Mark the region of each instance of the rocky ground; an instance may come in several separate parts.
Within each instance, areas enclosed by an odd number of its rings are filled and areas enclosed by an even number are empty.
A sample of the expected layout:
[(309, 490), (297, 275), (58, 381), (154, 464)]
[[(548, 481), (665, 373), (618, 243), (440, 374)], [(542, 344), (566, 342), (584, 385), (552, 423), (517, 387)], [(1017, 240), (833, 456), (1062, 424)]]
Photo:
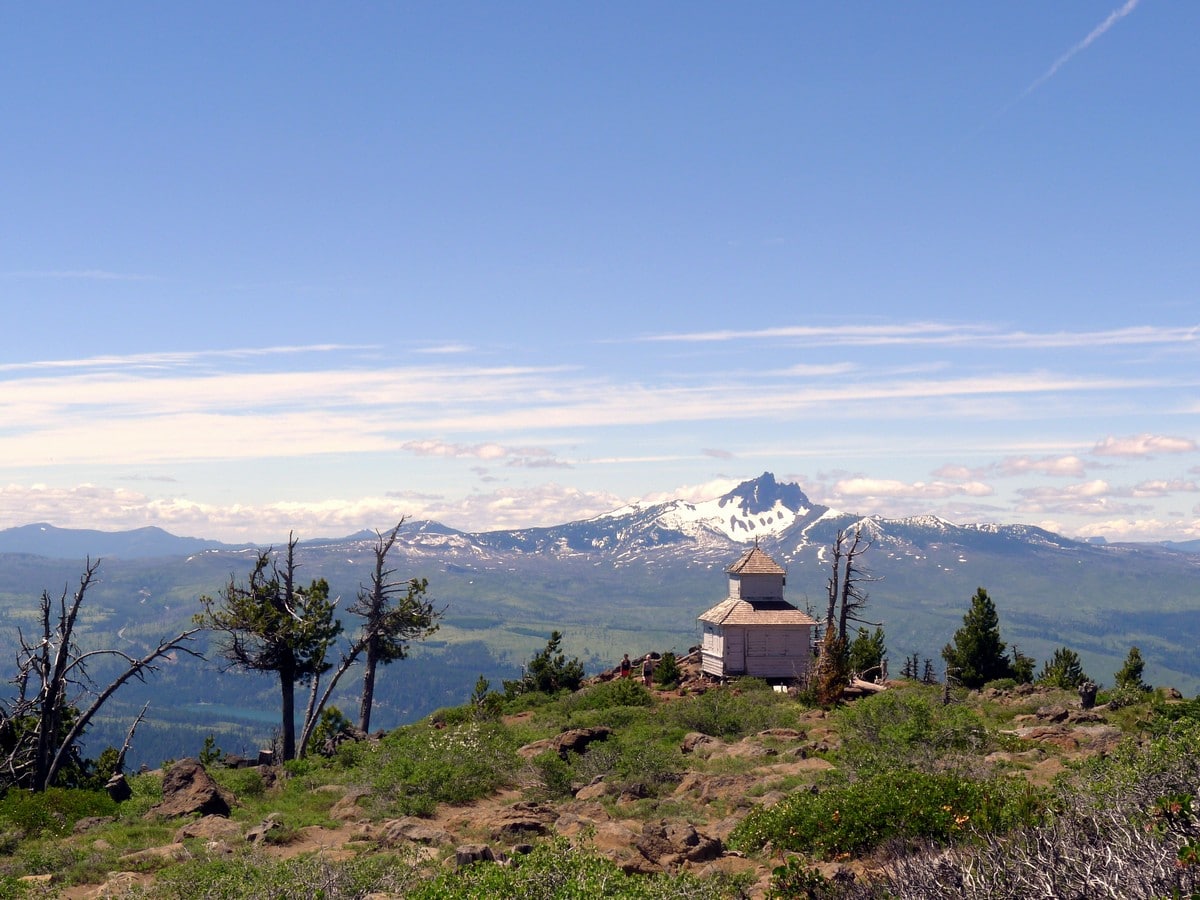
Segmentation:
[[(524, 852), (533, 840), (555, 834), (589, 845), (630, 872), (678, 871), (751, 873), (756, 885), (751, 896), (764, 895), (776, 859), (751, 859), (727, 849), (725, 842), (734, 827), (755, 804), (770, 804), (833, 767), (823, 756), (838, 747), (838, 738), (825, 712), (819, 709), (806, 712), (798, 729), (772, 729), (731, 743), (698, 733), (685, 736), (681, 748), (685, 756), (707, 761), (703, 771), (689, 771), (657, 808), (664, 816), (647, 819), (636, 786), (620, 792), (601, 779), (577, 787), (571, 799), (555, 802), (532, 801), (518, 786), (466, 805), (439, 807), (431, 817), (375, 820), (368, 811), (367, 791), (330, 785), (319, 789), (333, 793), (330, 817), (337, 826), (300, 828), (282, 842), (271, 837), (282, 824), (272, 815), (252, 827), (232, 820), (222, 803), (237, 803), (222, 793), (199, 765), (185, 767), (177, 790), (165, 791), (159, 814), (182, 817), (172, 842), (122, 857), (129, 871), (113, 872), (105, 883), (71, 887), (59, 895), (70, 899), (116, 897), (132, 886), (149, 884), (152, 877), (142, 872), (152, 860), (185, 858), (189, 839), (203, 839), (210, 850), (228, 850), (246, 842), (258, 844), (268, 855), (283, 856), (318, 853), (334, 860), (375, 848), (406, 848), (432, 865), (455, 865), (479, 858), (500, 860)], [(1107, 722), (1104, 710), (1082, 710), (1067, 694), (1024, 687), (987, 698), (988, 702), (1028, 710), (1012, 717), (1012, 733), (1023, 740), (1019, 751), (993, 753), (985, 759), (1035, 783), (1048, 783), (1071, 758), (1107, 751), (1119, 740), (1122, 731)], [(603, 729), (573, 729), (521, 749), (525, 758), (550, 749), (585, 752), (589, 743), (607, 739)], [(692, 670), (690, 691), (705, 689)], [(665, 701), (679, 696), (679, 692), (658, 692)], [(682, 816), (669, 815), (673, 809), (687, 812)], [(828, 863), (826, 874), (839, 867)]]

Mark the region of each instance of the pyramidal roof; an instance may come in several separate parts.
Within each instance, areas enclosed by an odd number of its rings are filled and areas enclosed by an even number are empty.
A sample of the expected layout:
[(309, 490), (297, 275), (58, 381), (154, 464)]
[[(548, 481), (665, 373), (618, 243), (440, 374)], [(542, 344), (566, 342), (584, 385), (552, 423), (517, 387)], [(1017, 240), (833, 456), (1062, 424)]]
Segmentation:
[(787, 601), (778, 599), (768, 600), (749, 600), (728, 598), (698, 617), (699, 621), (720, 625), (790, 626), (818, 624), (813, 618)]
[(732, 575), (758, 575), (762, 574), (777, 575), (786, 575), (785, 570), (780, 566), (768, 555), (756, 546), (745, 552), (737, 561), (727, 568), (726, 573)]

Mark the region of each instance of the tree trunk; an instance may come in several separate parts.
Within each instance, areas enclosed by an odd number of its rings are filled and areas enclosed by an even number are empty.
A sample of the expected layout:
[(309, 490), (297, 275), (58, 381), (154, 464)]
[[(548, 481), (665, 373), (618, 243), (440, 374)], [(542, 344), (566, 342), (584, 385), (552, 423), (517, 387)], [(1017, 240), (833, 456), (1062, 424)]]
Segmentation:
[(365, 658), (361, 700), (359, 729), (365, 734), (369, 733), (369, 727), (372, 710), (376, 671), (378, 661), (377, 654), (376, 641), (373, 639), (368, 641)]
[(295, 677), (290, 666), (279, 669), (281, 692), (281, 725), (282, 757), (284, 761), (290, 760), (295, 757), (295, 728), (294, 701)]

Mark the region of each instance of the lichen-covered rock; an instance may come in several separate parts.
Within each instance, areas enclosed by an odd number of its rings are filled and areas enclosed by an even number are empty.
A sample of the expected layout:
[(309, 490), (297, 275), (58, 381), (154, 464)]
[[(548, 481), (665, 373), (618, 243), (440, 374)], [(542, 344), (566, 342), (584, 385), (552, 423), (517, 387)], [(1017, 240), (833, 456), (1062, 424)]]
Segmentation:
[(210, 815), (229, 816), (231, 809), (231, 800), (216, 783), (197, 759), (186, 758), (174, 763), (164, 776), (162, 788), (164, 800), (145, 813), (147, 818), (171, 818), (196, 814), (203, 816)]

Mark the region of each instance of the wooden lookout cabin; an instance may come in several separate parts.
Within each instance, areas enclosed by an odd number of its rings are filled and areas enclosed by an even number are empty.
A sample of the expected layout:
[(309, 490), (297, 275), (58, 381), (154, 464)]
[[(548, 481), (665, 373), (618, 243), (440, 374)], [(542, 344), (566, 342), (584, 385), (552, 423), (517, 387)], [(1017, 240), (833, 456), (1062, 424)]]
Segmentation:
[(729, 597), (699, 616), (703, 631), (701, 648), (703, 673), (721, 678), (746, 675), (767, 679), (798, 679), (805, 676), (813, 662), (812, 637), (818, 622), (783, 598), (786, 571), (755, 544), (725, 571), (729, 577)]

